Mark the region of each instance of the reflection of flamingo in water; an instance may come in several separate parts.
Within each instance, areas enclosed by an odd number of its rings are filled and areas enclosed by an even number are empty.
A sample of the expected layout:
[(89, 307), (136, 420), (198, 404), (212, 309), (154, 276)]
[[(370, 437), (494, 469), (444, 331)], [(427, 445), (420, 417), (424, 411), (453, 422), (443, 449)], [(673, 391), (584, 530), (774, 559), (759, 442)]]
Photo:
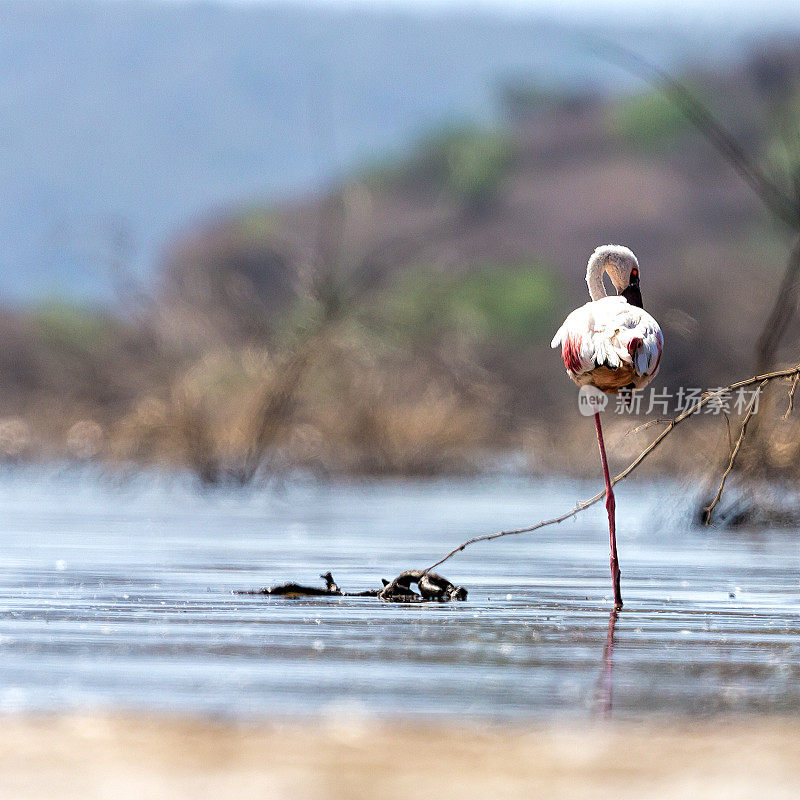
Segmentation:
[[(568, 375), (580, 386), (590, 385), (608, 394), (642, 388), (650, 382), (658, 371), (663, 345), (663, 337), (658, 323), (643, 309), (639, 280), (639, 264), (633, 252), (627, 248), (615, 245), (605, 245), (597, 248), (589, 259), (586, 278), (592, 301), (570, 313), (553, 338), (551, 347), (560, 347)], [(615, 529), (615, 501), (608, 466), (599, 414), (597, 410), (594, 417), (605, 481), (611, 555), (610, 559), (615, 608), (622, 607)], [(603, 272), (608, 274), (617, 291), (617, 296), (607, 296), (603, 282)]]
[(606, 641), (603, 651), (602, 666), (602, 672), (600, 677), (599, 698), (599, 708), (603, 715), (607, 717), (611, 715), (613, 698), (613, 652), (615, 640), (615, 630), (618, 614), (616, 607), (611, 613), (609, 619)]

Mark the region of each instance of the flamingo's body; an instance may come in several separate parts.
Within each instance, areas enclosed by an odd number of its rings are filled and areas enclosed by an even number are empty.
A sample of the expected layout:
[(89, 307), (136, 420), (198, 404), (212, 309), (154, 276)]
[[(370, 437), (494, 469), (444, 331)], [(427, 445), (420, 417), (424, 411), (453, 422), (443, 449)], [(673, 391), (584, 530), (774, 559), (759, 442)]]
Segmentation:
[[(592, 301), (570, 313), (553, 338), (551, 347), (560, 347), (566, 370), (571, 379), (580, 386), (591, 385), (608, 394), (616, 394), (620, 391), (643, 388), (655, 377), (659, 368), (663, 345), (663, 336), (657, 321), (643, 309), (639, 281), (639, 266), (636, 257), (628, 248), (615, 245), (605, 245), (597, 248), (589, 259), (586, 278)], [(599, 413), (595, 413), (595, 422), (606, 484), (606, 505), (608, 510), (611, 551), (611, 565), (615, 603), (618, 608), (622, 606), (615, 531), (615, 503), (606, 456)], [(603, 272), (608, 274), (618, 292), (617, 296), (607, 296), (603, 282)]]
[[(580, 386), (591, 384), (605, 392), (615, 394), (626, 388), (639, 389), (647, 385), (655, 376), (659, 367), (663, 344), (663, 336), (656, 320), (642, 308), (629, 302), (625, 295), (607, 296), (603, 294), (570, 313), (553, 338), (551, 347), (560, 347), (568, 375)], [(604, 265), (596, 256), (600, 252), (607, 257), (609, 253), (628, 251), (638, 273), (638, 262), (626, 247), (608, 251), (614, 245), (596, 249), (590, 262), (596, 260), (595, 269)]]

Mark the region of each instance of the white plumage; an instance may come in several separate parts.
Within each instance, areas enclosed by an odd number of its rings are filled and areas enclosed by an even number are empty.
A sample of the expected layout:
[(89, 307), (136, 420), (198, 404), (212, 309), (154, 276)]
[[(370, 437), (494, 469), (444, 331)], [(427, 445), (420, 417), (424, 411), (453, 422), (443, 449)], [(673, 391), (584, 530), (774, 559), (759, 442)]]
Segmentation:
[[(561, 347), (565, 366), (570, 377), (579, 385), (593, 383), (593, 371), (603, 365), (611, 370), (623, 370), (626, 378), (638, 388), (645, 386), (657, 374), (663, 345), (663, 338), (660, 328), (654, 318), (644, 310), (630, 304), (622, 296), (610, 296), (586, 304), (570, 313), (551, 341), (552, 348)], [(598, 388), (614, 391), (621, 387), (609, 386), (608, 374), (603, 373), (596, 376), (599, 380)], [(631, 368), (634, 375), (628, 375)]]
[[(594, 251), (587, 269), (587, 280), (593, 300), (570, 313), (553, 338), (551, 347), (560, 347), (568, 375), (579, 385), (591, 384), (608, 393), (616, 393), (622, 389), (641, 388), (651, 381), (658, 371), (663, 345), (663, 336), (656, 320), (642, 308), (629, 302), (624, 295), (606, 296), (602, 281), (602, 272), (607, 271), (619, 292), (625, 292), (641, 301), (638, 286), (638, 261), (629, 249), (617, 246), (607, 245)], [(635, 297), (630, 287), (635, 287)]]

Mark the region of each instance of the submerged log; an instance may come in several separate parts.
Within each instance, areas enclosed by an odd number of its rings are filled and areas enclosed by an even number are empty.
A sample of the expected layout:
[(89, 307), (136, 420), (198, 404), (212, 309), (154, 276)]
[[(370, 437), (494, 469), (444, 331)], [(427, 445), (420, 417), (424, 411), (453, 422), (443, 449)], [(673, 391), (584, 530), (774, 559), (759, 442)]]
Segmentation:
[(237, 590), (235, 594), (266, 595), (271, 595), (289, 597), (314, 596), (342, 596), (342, 593), (334, 581), (330, 571), (319, 576), (326, 581), (326, 588), (306, 586), (293, 582), (289, 582), (272, 587), (266, 587), (254, 590)]
[[(289, 582), (271, 587), (252, 590), (237, 590), (236, 594), (280, 596), (290, 598), (311, 596), (376, 597), (385, 602), (408, 603), (462, 601), (467, 599), (467, 589), (454, 585), (447, 579), (435, 573), (427, 573), (423, 570), (410, 570), (402, 573), (391, 582), (383, 579), (383, 588), (351, 593), (342, 592), (334, 580), (330, 571), (319, 576), (326, 581), (326, 588), (306, 586), (293, 582)], [(418, 593), (411, 588), (412, 583), (417, 586)]]

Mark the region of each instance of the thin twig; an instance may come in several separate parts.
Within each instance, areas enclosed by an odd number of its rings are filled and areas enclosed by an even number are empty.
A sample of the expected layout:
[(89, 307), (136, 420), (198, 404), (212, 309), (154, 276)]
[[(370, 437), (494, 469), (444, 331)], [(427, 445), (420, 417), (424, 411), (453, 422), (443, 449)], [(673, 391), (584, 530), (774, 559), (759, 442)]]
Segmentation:
[(726, 427), (728, 440), (729, 452), (733, 452), (734, 444), (733, 446), (731, 424), (729, 414), (726, 412), (722, 412), (726, 423)]
[(800, 374), (796, 374), (793, 379), (792, 382), (788, 397), (788, 406), (783, 418), (784, 420), (788, 420), (789, 417), (793, 410), (794, 406), (794, 400), (796, 388), (798, 383), (798, 379), (800, 379)]
[(656, 419), (650, 420), (630, 430), (625, 433), (625, 437), (632, 435), (658, 424), (665, 424), (671, 421), (667, 419), (658, 418)]
[[(708, 402), (729, 392), (759, 383), (763, 385), (775, 379), (800, 375), (800, 363), (792, 367), (745, 379), (706, 393), (689, 408), (670, 420), (666, 428), (621, 472), (611, 480), (612, 487), (629, 476), (663, 441), (672, 431), (678, 425), (690, 416), (699, 412)], [(426, 573), (445, 562), (471, 545), (483, 541), (490, 541), (502, 537), (532, 532), (553, 524), (559, 524), (594, 505), (605, 496), (605, 489), (590, 499), (579, 502), (574, 509), (559, 516), (522, 528), (475, 536), (462, 543), (426, 569)]]
[(770, 312), (764, 320), (756, 345), (756, 371), (761, 372), (770, 369), (774, 363), (778, 348), (795, 314), (800, 292), (800, 237), (798, 237), (790, 253), (786, 268)]
[(732, 470), (746, 433), (747, 426), (754, 412), (755, 407), (762, 388), (769, 382), (766, 380), (761, 383), (756, 391), (753, 395), (742, 423), (738, 439), (730, 455), (729, 463), (722, 476), (720, 484), (716, 494), (712, 501), (704, 510), (703, 518), (704, 524), (708, 525), (710, 521), (712, 512), (719, 502), (723, 492), (727, 478)]

